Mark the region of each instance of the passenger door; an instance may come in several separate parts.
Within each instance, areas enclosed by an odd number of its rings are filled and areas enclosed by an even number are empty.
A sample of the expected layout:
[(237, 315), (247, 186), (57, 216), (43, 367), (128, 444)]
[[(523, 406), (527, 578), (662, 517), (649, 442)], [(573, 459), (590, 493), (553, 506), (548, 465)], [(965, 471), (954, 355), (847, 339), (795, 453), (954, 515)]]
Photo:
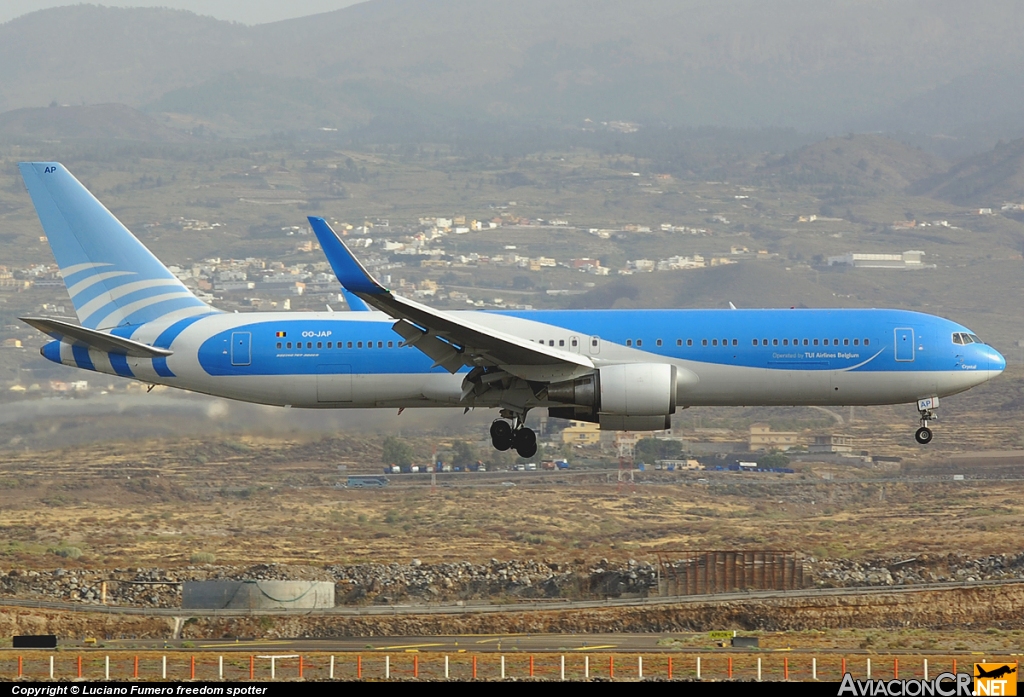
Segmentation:
[(897, 328), (894, 330), (895, 338), (895, 360), (901, 362), (913, 362), (915, 357), (914, 332), (913, 328)]
[(249, 366), (251, 363), (251, 332), (233, 332), (231, 336), (231, 362), (233, 366)]

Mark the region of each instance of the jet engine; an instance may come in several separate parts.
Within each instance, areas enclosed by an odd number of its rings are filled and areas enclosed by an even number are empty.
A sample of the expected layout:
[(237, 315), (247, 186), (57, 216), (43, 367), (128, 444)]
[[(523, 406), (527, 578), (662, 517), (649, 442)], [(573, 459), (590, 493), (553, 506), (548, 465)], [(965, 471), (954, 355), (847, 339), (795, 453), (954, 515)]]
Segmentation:
[(676, 400), (678, 371), (675, 365), (656, 363), (640, 363), (603, 366), (591, 374), (574, 380), (548, 385), (547, 400), (568, 406), (549, 408), (549, 416), (601, 423), (601, 429), (626, 430), (660, 430), (668, 427), (669, 417), (676, 409)]

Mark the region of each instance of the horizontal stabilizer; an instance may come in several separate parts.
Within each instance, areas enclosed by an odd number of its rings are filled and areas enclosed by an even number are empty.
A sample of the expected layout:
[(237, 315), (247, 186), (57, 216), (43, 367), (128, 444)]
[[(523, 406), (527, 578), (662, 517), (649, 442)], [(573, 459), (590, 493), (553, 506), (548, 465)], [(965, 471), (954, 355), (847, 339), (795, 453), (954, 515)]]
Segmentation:
[(152, 346), (59, 320), (47, 318), (23, 317), (22, 321), (57, 340), (71, 345), (80, 346), (107, 353), (134, 357), (151, 358), (171, 356), (172, 351)]

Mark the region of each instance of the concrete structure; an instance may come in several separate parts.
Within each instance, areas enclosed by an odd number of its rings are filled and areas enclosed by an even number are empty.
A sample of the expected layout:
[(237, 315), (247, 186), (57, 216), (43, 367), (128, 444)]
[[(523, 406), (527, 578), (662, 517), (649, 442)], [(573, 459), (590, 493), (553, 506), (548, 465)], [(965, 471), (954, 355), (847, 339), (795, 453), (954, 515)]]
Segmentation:
[(784, 451), (803, 444), (803, 440), (798, 432), (773, 432), (768, 424), (757, 423), (750, 426), (749, 449), (752, 453), (763, 450), (777, 450)]
[(330, 582), (266, 580), (254, 581), (215, 580), (211, 581), (187, 581), (182, 584), (182, 609), (243, 609), (256, 610), (279, 609), (324, 609), (333, 608), (335, 604), (335, 585)]
[(849, 436), (837, 434), (829, 435), (817, 435), (813, 437), (813, 442), (808, 445), (808, 451), (811, 453), (852, 453), (854, 445), (853, 438)]

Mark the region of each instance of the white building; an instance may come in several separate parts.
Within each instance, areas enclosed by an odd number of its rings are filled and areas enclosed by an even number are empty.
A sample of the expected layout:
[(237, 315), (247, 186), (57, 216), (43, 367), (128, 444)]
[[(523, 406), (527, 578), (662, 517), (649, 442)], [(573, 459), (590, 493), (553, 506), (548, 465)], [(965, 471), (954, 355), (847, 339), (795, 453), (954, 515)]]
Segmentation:
[(829, 266), (845, 265), (857, 268), (875, 268), (908, 270), (928, 268), (935, 268), (935, 265), (926, 265), (921, 262), (925, 252), (918, 250), (909, 250), (901, 254), (850, 253), (839, 256), (830, 256), (827, 260)]

